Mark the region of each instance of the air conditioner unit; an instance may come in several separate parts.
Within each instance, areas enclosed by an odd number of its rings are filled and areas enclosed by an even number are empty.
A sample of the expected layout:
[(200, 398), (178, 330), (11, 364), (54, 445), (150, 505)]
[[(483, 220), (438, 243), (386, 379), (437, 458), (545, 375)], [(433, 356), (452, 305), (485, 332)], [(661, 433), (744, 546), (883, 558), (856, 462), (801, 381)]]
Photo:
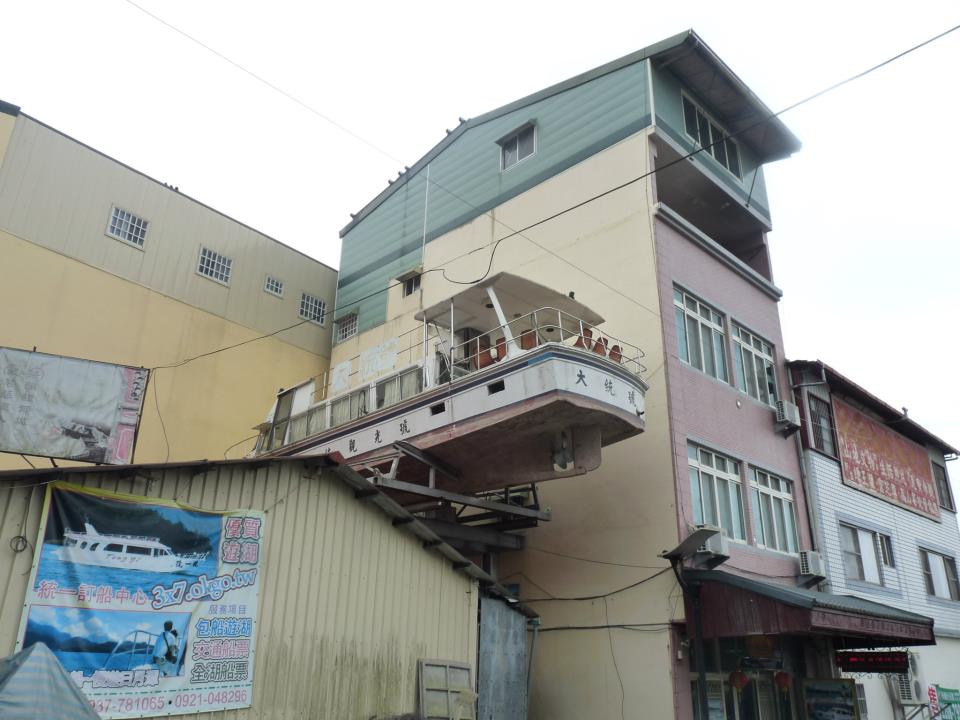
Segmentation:
[(777, 400), (775, 407), (775, 424), (777, 431), (783, 433), (786, 437), (800, 429), (801, 423), (799, 409), (797, 405), (791, 402), (782, 400)]
[(727, 536), (721, 532), (714, 535), (707, 540), (703, 545), (699, 547), (692, 559), (693, 563), (696, 567), (700, 567), (711, 569), (725, 562), (730, 557), (729, 548), (729, 542)]
[(915, 652), (909, 652), (909, 669), (908, 673), (896, 675), (892, 677), (895, 686), (896, 694), (902, 706), (926, 705), (930, 702), (926, 692), (926, 684), (922, 675), (919, 657)]
[(826, 579), (826, 572), (824, 562), (820, 553), (815, 551), (802, 551), (799, 553), (800, 565), (800, 570), (798, 578), (798, 583), (806, 588), (819, 583)]

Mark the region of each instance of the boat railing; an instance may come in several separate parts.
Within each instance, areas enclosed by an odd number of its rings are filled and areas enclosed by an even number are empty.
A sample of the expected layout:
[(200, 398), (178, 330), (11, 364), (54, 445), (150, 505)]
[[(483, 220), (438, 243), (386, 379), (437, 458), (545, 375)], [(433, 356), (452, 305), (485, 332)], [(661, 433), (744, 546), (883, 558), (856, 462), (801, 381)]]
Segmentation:
[(142, 655), (149, 664), (153, 658), (153, 650), (160, 637), (160, 634), (137, 629), (129, 632), (121, 641), (117, 643), (105, 662), (102, 669), (109, 670), (129, 670), (138, 665), (146, 664), (143, 660), (138, 660)]
[(645, 354), (640, 348), (602, 332), (595, 326), (575, 316), (552, 307), (543, 307), (511, 320), (505, 325), (477, 335), (451, 347), (437, 348), (441, 359), (441, 380), (455, 380), (483, 369), (510, 357), (549, 343), (563, 344), (603, 358), (639, 376), (647, 369), (641, 361)]
[(159, 538), (150, 536), (141, 536), (110, 533), (102, 533), (98, 531), (94, 534), (90, 534), (85, 531), (66, 530), (64, 534), (69, 534), (87, 537), (95, 536), (104, 540), (112, 540), (116, 539), (144, 541), (159, 543)]

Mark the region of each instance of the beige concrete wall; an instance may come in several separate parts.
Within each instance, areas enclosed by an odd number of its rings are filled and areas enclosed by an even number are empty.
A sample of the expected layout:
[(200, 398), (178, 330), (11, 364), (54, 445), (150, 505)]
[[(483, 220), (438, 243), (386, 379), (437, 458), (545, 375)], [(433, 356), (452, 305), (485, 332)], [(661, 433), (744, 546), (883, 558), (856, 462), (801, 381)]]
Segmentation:
[[(23, 114), (16, 117), (9, 144), (0, 166), (0, 229), (92, 266), (261, 333), (268, 333), (298, 323), (301, 292), (325, 299), (328, 310), (333, 308), (337, 275), (336, 271), (142, 174)], [(143, 248), (105, 234), (114, 205), (145, 219), (149, 223)], [(230, 285), (221, 284), (196, 272), (201, 244), (232, 259)], [(325, 327), (308, 324), (286, 341), (316, 354), (330, 356), (330, 323)], [(267, 273), (284, 281), (284, 295), (281, 299), (263, 290)], [(0, 113), (0, 152), (3, 148), (4, 129), (14, 118)]]
[[(169, 364), (213, 350), (256, 338), (262, 333), (0, 231), (0, 307), (4, 308), (0, 330), (0, 345), (149, 368)], [(155, 371), (148, 386), (135, 458), (137, 462), (161, 462), (168, 459), (222, 459), (228, 447), (255, 434), (250, 428), (264, 419), (279, 388), (326, 370), (327, 358), (296, 346), (311, 343), (312, 326), (300, 326), (275, 337), (263, 339), (179, 367)], [(0, 470), (27, 466), (19, 456), (0, 454)], [(252, 439), (230, 450), (229, 457), (239, 457), (252, 447)], [(165, 423), (166, 439), (157, 412), (157, 400)]]
[[(677, 544), (677, 524), (663, 366), (662, 336), (648, 186), (643, 180), (528, 231), (499, 244), (491, 272), (510, 271), (563, 292), (575, 291), (577, 299), (606, 317), (604, 332), (643, 348), (647, 355), (647, 430), (641, 436), (604, 448), (601, 469), (586, 476), (546, 482), (540, 484), (540, 502), (553, 510), (553, 520), (527, 532), (528, 550), (500, 556), (500, 576), (504, 582), (519, 582), (523, 599), (592, 596), (628, 586), (668, 566), (657, 554)], [(652, 625), (642, 629), (553, 630), (540, 634), (535, 660), (531, 720), (659, 718), (674, 716), (670, 639), (664, 625)], [(451, 279), (472, 279), (485, 272), (495, 240), (644, 173), (649, 166), (647, 135), (639, 133), (493, 210), (494, 220), (487, 214), (426, 245), (425, 268), (443, 266)], [(601, 599), (578, 602), (537, 600), (530, 603), (543, 617), (543, 628), (638, 623), (664, 623), (684, 613), (673, 575), (667, 572), (630, 590)], [(432, 272), (423, 279), (424, 304), (429, 306), (461, 289)], [(558, 553), (600, 561), (594, 563), (548, 553)], [(450, 261), (481, 246), (485, 249)]]
[[(221, 466), (198, 476), (189, 469), (149, 470), (146, 477), (119, 479), (116, 474), (91, 474), (71, 480), (89, 487), (178, 501), (208, 510), (255, 509), (267, 512), (253, 685), (253, 707), (249, 710), (193, 715), (202, 718), (308, 718), (343, 720), (412, 712), (415, 708), (416, 664), (421, 657), (469, 663), (476, 684), (478, 590), (474, 582), (454, 569), (438, 555), (425, 551), (415, 537), (392, 527), (390, 520), (372, 505), (359, 501), (332, 475), (316, 476), (294, 461), (254, 469), (248, 465)], [(22, 533), (33, 543), (38, 535), (44, 489), (8, 478), (0, 482), (0, 535), (4, 540), (0, 558), (0, 658), (13, 651), (32, 562), (33, 547), (15, 555), (7, 546), (6, 539)]]
[(2, 166), (6, 152), (16, 121), (16, 117), (0, 111), (0, 168)]

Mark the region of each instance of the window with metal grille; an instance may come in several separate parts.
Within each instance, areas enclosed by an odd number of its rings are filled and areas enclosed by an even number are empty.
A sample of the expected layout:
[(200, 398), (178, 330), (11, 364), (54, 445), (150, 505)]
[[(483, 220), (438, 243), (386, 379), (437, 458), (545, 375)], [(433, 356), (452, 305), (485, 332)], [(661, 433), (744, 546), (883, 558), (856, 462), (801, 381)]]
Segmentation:
[(868, 720), (868, 711), (866, 697), (865, 686), (861, 683), (856, 683), (856, 690), (857, 700), (859, 707), (860, 720)]
[(694, 520), (695, 524), (709, 524), (718, 525), (729, 537), (741, 540), (745, 539), (742, 496), (739, 463), (732, 459), (692, 444), (688, 448), (688, 461)]
[(355, 313), (344, 317), (337, 321), (337, 341), (341, 342), (357, 334), (358, 330), (358, 317)]
[(808, 398), (808, 406), (810, 414), (811, 432), (814, 447), (818, 450), (831, 456), (836, 457), (831, 409), (829, 402), (810, 394)]
[(777, 399), (773, 348), (769, 343), (738, 325), (734, 324), (732, 331), (735, 380), (738, 388), (752, 397), (774, 407)]
[(937, 489), (940, 506), (950, 511), (955, 511), (955, 506), (945, 468), (937, 463), (932, 463), (935, 482)]
[(535, 153), (536, 149), (536, 125), (529, 124), (497, 142), (501, 149), (501, 170), (506, 170)]
[(199, 274), (224, 284), (229, 284), (233, 260), (211, 249), (201, 246), (197, 271)]
[(143, 247), (148, 226), (148, 221), (120, 208), (113, 206), (106, 234), (141, 248)]
[(751, 483), (752, 489), (754, 527), (757, 545), (785, 552), (796, 553), (798, 549), (793, 492), (793, 483), (755, 468), (753, 479)]
[(275, 296), (282, 297), (284, 285), (283, 281), (277, 278), (267, 275), (265, 280), (264, 291)]
[(920, 552), (921, 564), (927, 595), (948, 600), (960, 601), (960, 585), (955, 558), (921, 548)]
[(739, 180), (741, 177), (741, 167), (738, 146), (721, 127), (719, 123), (715, 121), (688, 97), (684, 93), (682, 100), (686, 134), (704, 149), (705, 153), (709, 154)]
[(727, 379), (723, 317), (715, 310), (695, 297), (678, 288), (674, 288), (675, 319), (678, 338), (678, 351), (680, 360), (726, 383)]
[(304, 319), (322, 325), (325, 323), (325, 301), (321, 299), (304, 292), (301, 296), (299, 311), (299, 316)]

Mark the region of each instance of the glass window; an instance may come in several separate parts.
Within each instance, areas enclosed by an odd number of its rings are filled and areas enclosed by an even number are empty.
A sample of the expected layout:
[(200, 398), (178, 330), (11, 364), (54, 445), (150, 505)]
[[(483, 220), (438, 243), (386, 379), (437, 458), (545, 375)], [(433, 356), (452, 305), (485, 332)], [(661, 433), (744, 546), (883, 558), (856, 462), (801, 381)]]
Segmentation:
[(922, 569), (924, 576), (925, 584), (928, 595), (956, 601), (960, 600), (960, 585), (955, 558), (930, 551), (922, 549), (920, 551)]
[(267, 275), (265, 280), (264, 291), (278, 297), (283, 297), (283, 288), (284, 286), (283, 281), (277, 278)]
[(808, 396), (808, 406), (810, 414), (811, 432), (814, 447), (821, 452), (836, 457), (831, 410), (830, 403), (812, 394)]
[(702, 371), (724, 382), (728, 380), (726, 365), (723, 320), (721, 314), (696, 298), (678, 289), (674, 289), (675, 316), (678, 338), (678, 353), (681, 360)]
[(752, 482), (754, 527), (757, 545), (785, 552), (796, 553), (798, 548), (793, 491), (793, 485), (791, 481), (773, 476), (755, 468)]
[(846, 578), (880, 585), (884, 584), (883, 566), (893, 568), (892, 538), (884, 534), (844, 524), (840, 524), (840, 538)]
[(737, 178), (741, 178), (741, 170), (738, 146), (728, 135), (721, 126), (717, 123), (690, 99), (686, 95), (682, 95), (682, 102), (684, 118), (684, 126), (687, 135), (698, 144), (704, 148), (703, 152), (710, 155)]
[(115, 206), (112, 209), (110, 220), (108, 225), (107, 234), (113, 237), (130, 243), (138, 247), (143, 248), (148, 225), (147, 221)]
[(421, 275), (415, 275), (415, 276), (404, 279), (403, 290), (403, 296), (408, 296), (413, 294), (419, 290), (421, 285)]
[(951, 511), (955, 511), (955, 506), (953, 500), (945, 467), (944, 467), (935, 462), (932, 463), (935, 482), (937, 489), (940, 506)]
[(500, 142), (501, 150), (501, 169), (506, 170), (535, 153), (536, 147), (536, 125), (529, 124), (514, 134)]
[(355, 313), (343, 317), (337, 321), (337, 342), (341, 342), (357, 334), (358, 330), (358, 317)]
[(732, 332), (736, 384), (739, 389), (754, 398), (772, 406), (776, 404), (777, 396), (773, 349), (771, 345), (738, 325), (734, 324)]
[(299, 316), (304, 319), (322, 326), (325, 321), (325, 301), (319, 298), (304, 292), (301, 296), (299, 311)]
[(223, 284), (229, 284), (230, 277), (232, 269), (232, 259), (206, 247), (201, 247), (197, 271), (200, 274)]
[(688, 445), (688, 460), (694, 520), (695, 524), (709, 524), (718, 525), (729, 537), (740, 540), (745, 539), (742, 495), (739, 470), (739, 464), (734, 460), (694, 445)]

